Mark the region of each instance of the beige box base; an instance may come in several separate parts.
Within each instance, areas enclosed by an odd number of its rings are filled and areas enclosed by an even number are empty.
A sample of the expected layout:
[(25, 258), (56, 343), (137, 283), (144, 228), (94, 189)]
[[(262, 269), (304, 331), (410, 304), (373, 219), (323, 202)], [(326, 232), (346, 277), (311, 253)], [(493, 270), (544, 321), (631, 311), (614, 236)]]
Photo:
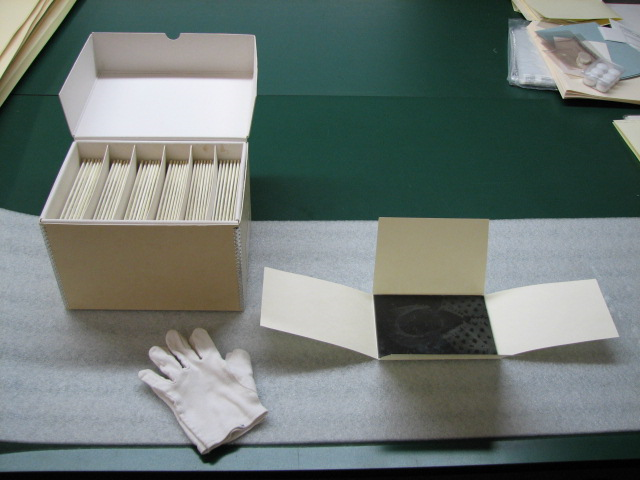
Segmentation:
[[(65, 304), (70, 309), (143, 310), (213, 310), (238, 311), (244, 309), (245, 274), (247, 267), (247, 247), (250, 225), (250, 206), (247, 143), (215, 142), (196, 144), (181, 142), (110, 143), (98, 142), (74, 142), (61, 169), (40, 219), (42, 229)], [(152, 218), (159, 202), (163, 183), (159, 181), (148, 219), (134, 221), (124, 219), (127, 197), (121, 198), (117, 218), (107, 221), (93, 219), (100, 192), (104, 186), (111, 156), (120, 159), (127, 155), (130, 162), (155, 159), (165, 165), (174, 160), (189, 162), (205, 159), (212, 161), (236, 160), (241, 164), (235, 203), (230, 220), (215, 221), (216, 190), (212, 187), (207, 219), (200, 221), (184, 220), (185, 210), (183, 205), (181, 220), (161, 221)], [(97, 156), (104, 162), (103, 173), (83, 218), (72, 220), (61, 219), (60, 215), (82, 160)], [(136, 169), (132, 164), (129, 183), (133, 183)]]

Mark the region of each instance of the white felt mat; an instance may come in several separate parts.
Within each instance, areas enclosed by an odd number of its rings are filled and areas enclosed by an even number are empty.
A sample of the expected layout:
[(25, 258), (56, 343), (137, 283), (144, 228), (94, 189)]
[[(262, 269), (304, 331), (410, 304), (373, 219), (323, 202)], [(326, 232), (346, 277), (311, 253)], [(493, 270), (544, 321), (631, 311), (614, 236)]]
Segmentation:
[(251, 235), (248, 306), (244, 313), (69, 311), (64, 310), (35, 216), (0, 210), (0, 441), (94, 444), (188, 444), (169, 409), (137, 377), (137, 371), (152, 366), (146, 354), (151, 345), (164, 345), (164, 332), (173, 327), (188, 336), (197, 325), (207, 329), (223, 354), (236, 347), (246, 348), (252, 355), (260, 397), (270, 412), (264, 423), (236, 442), (246, 444), (336, 442), (518, 436), (640, 430), (640, 349), (640, 218), (491, 221), (487, 292), (538, 283), (597, 278), (621, 336), (617, 339), (560, 347), (501, 360), (381, 362), (340, 348), (259, 327), (262, 270), (266, 266), (304, 274), (371, 291), (377, 222), (253, 222)]

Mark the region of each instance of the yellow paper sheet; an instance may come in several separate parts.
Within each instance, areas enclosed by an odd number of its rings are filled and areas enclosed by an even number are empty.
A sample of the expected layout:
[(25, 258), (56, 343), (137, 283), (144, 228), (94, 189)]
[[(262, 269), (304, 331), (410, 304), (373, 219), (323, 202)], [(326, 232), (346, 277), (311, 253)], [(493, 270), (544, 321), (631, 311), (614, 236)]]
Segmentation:
[(76, 0), (54, 0), (41, 18), (33, 28), (33, 32), (23, 44), (11, 62), (9, 66), (0, 78), (0, 105), (4, 102), (14, 87), (38, 54), (56, 30), (74, 4)]
[(36, 5), (27, 18), (10, 40), (0, 55), (0, 76), (3, 75), (28, 38), (28, 37), (35, 28), (43, 13), (54, 0), (38, 0)]
[(543, 18), (550, 19), (585, 20), (608, 19), (612, 18), (616, 19), (620, 18), (616, 12), (610, 8), (600, 0), (526, 0), (526, 3)]
[(639, 160), (640, 160), (640, 118), (636, 119), (624, 120), (614, 120), (614, 125), (624, 140)]
[(16, 33), (21, 29), (39, 2), (39, 0), (0, 0), (0, 50), (4, 51), (7, 46)]
[(529, 4), (524, 0), (511, 0), (515, 10), (520, 12), (524, 16), (526, 20), (533, 21), (539, 21), (543, 19), (537, 12), (530, 8)]

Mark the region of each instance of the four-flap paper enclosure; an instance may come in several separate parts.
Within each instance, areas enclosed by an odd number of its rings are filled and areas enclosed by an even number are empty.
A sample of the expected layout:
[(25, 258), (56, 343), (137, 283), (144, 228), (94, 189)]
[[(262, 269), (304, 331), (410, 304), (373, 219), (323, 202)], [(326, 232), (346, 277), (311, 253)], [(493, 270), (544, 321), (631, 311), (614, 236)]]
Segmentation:
[(87, 40), (63, 86), (59, 96), (74, 141), (69, 150), (39, 220), (66, 307), (72, 309), (171, 310), (242, 310), (244, 306), (250, 214), (248, 140), (257, 88), (257, 62), (256, 43), (254, 35), (218, 34), (183, 34), (174, 40), (161, 33), (93, 33)]
[(265, 267), (264, 276), (261, 321), (262, 326), (322, 341), (356, 351), (374, 358), (389, 360), (472, 358), (496, 358), (554, 346), (617, 337), (618, 334), (596, 279), (534, 285), (488, 294), (484, 293), (487, 256), (489, 220), (478, 219), (380, 218), (379, 222), (372, 294), (327, 281)]

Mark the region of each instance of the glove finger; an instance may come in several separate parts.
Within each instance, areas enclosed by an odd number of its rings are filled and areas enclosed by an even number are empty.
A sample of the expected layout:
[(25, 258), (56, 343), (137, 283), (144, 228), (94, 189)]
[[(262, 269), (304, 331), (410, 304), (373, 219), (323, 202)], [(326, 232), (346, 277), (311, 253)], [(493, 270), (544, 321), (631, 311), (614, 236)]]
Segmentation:
[(166, 342), (168, 347), (171, 352), (185, 368), (195, 361), (200, 359), (183, 336), (175, 330), (169, 330), (166, 335)]
[(176, 381), (183, 368), (179, 361), (169, 352), (165, 348), (154, 346), (149, 351), (149, 357), (154, 364), (172, 381)]
[(138, 372), (138, 378), (145, 383), (155, 391), (156, 390), (160, 392), (166, 392), (170, 386), (171, 382), (149, 369), (145, 369)]
[(221, 358), (220, 353), (206, 330), (197, 327), (193, 332), (190, 338), (190, 342), (193, 348), (200, 358), (204, 358), (210, 356)]
[(251, 359), (249, 353), (241, 349), (236, 349), (227, 354), (225, 359), (229, 368), (229, 369), (236, 379), (244, 386), (257, 393), (257, 389), (253, 375), (253, 371), (251, 363)]

